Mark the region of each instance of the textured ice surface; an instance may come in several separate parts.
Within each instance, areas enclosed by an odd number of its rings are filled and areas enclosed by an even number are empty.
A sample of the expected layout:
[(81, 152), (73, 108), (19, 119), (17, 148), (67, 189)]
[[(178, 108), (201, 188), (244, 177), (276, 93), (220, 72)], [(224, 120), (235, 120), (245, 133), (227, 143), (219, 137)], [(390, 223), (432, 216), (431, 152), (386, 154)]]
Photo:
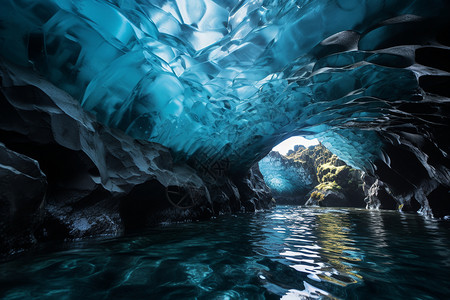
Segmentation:
[[(0, 12), (0, 54), (17, 63), (34, 67), (51, 81), (81, 101), (83, 107), (108, 126), (122, 129), (132, 136), (160, 143), (172, 149), (178, 158), (204, 162), (229, 161), (234, 171), (244, 170), (267, 154), (273, 146), (292, 135), (308, 135), (317, 137), (331, 150), (352, 166), (371, 170), (373, 161), (381, 157), (389, 167), (390, 159), (383, 150), (387, 135), (392, 143), (405, 145), (414, 152), (428, 139), (433, 144), (433, 136), (423, 134), (428, 127), (446, 124), (449, 119), (434, 116), (446, 114), (437, 106), (443, 99), (431, 96), (425, 92), (449, 96), (442, 87), (448, 80), (445, 64), (433, 60), (417, 63), (418, 52), (448, 53), (448, 32), (449, 4), (447, 0), (263, 0), (244, 1), (230, 0), (127, 0), (2, 0)], [(419, 150), (416, 155), (431, 176), (444, 178), (449, 170), (437, 170)], [(402, 135), (389, 133), (406, 123), (423, 125), (411, 129), (401, 128)], [(426, 100), (431, 110), (423, 112), (414, 104)], [(429, 84), (443, 80), (441, 85)]]
[(266, 183), (271, 189), (274, 195), (286, 195), (300, 198), (311, 190), (317, 182), (314, 172), (304, 164), (294, 162), (288, 159), (276, 152), (271, 152), (259, 162), (259, 167)]
[(137, 140), (117, 130), (104, 127), (87, 114), (73, 98), (29, 69), (13, 65), (0, 60), (0, 260), (10, 252), (29, 247), (38, 240), (57, 239), (75, 239), (95, 236), (118, 235), (125, 231), (166, 222), (208, 218), (215, 214), (240, 210), (253, 211), (269, 207), (272, 197), (256, 165), (244, 178), (230, 178), (212, 170), (206, 175), (181, 162), (175, 163), (168, 149), (159, 144)]

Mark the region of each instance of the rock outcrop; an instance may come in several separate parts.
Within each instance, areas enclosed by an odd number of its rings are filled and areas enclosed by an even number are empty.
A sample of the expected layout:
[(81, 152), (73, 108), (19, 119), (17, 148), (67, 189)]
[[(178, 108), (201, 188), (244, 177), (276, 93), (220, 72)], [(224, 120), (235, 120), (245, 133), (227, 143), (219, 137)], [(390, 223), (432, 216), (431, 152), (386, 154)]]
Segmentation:
[[(124, 232), (163, 222), (206, 218), (224, 211), (252, 210), (269, 207), (271, 196), (261, 177), (253, 169), (245, 178), (239, 177), (230, 178), (226, 173), (209, 179), (185, 163), (174, 162), (170, 150), (158, 144), (134, 139), (118, 130), (106, 128), (82, 110), (78, 102), (64, 92), (28, 70), (5, 62), (0, 62), (0, 143), (0, 187), (2, 254), (7, 254), (16, 249), (28, 247), (37, 240), (77, 238), (106, 235), (118, 235)], [(217, 206), (221, 193), (233, 194), (234, 203), (229, 197)], [(213, 185), (220, 185), (220, 189), (215, 190)], [(221, 180), (229, 185), (218, 184)]]
[(284, 156), (276, 152), (272, 152), (265, 158), (260, 163), (267, 184), (272, 190), (274, 196), (278, 203), (282, 203), (302, 205), (334, 206), (353, 207), (361, 207), (365, 206), (364, 200), (363, 182), (361, 179), (361, 171), (351, 168), (338, 158), (322, 145), (312, 146), (308, 148), (297, 145)]
[(0, 257), (6, 255), (15, 253), (33, 245), (36, 241), (34, 234), (43, 219), (44, 213), (44, 200), (47, 184), (46, 177), (42, 172), (37, 161), (9, 149), (0, 143), (0, 240)]
[(319, 145), (309, 148), (288, 153), (287, 157), (296, 161), (305, 161), (310, 165), (314, 166), (315, 173), (318, 183), (308, 195), (309, 197), (305, 204), (308, 205), (316, 205), (329, 207), (333, 206), (350, 207), (364, 207), (364, 194), (362, 189), (361, 172), (347, 165), (341, 160), (322, 145)]
[(249, 171), (244, 178), (239, 178), (235, 180), (236, 184), (241, 195), (242, 204), (246, 211), (250, 211), (260, 210), (265, 208), (273, 204), (273, 200), (271, 192), (264, 180), (264, 178), (259, 168), (259, 164), (255, 164)]

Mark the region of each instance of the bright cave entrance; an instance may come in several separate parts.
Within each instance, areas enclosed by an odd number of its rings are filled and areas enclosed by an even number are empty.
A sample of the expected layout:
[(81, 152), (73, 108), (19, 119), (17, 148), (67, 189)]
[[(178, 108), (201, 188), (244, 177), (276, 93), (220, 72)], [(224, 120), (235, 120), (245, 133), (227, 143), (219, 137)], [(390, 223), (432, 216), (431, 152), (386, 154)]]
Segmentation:
[(319, 144), (319, 141), (316, 139), (307, 139), (301, 136), (294, 136), (285, 140), (273, 148), (272, 151), (276, 151), (283, 155), (287, 154), (289, 150), (293, 150), (295, 146), (300, 145), (304, 146), (305, 147), (314, 146)]
[[(369, 187), (363, 172), (348, 165), (324, 146), (316, 139), (309, 139), (299, 136), (294, 136), (277, 145), (268, 155), (259, 162), (260, 169), (266, 183), (270, 188), (277, 204), (283, 204), (330, 207), (351, 207), (364, 208), (367, 204), (365, 200)], [(395, 208), (395, 200), (390, 208)]]

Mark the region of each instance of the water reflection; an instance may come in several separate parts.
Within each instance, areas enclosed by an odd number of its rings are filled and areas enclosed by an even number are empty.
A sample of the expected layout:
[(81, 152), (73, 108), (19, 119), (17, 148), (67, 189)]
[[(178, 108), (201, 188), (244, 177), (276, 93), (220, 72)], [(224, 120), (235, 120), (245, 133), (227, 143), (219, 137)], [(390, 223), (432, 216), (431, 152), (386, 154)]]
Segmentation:
[(264, 241), (255, 245), (255, 249), (264, 248), (263, 252), (269, 255), (272, 259), (297, 271), (297, 277), (301, 281), (298, 289), (289, 289), (284, 291), (284, 297), (301, 297), (306, 296), (311, 297), (332, 296), (317, 284), (324, 286), (322, 282), (327, 282), (333, 285), (346, 286), (363, 280), (356, 263), (362, 260), (364, 256), (360, 249), (356, 246), (356, 242), (352, 237), (352, 225), (347, 211), (343, 210), (329, 211), (331, 210), (312, 209), (292, 207), (284, 210), (285, 214), (274, 214), (270, 216), (270, 222), (263, 224), (263, 231), (267, 237)]
[[(284, 207), (282, 215), (279, 210), (261, 223), (265, 237), (264, 242), (254, 245), (255, 249), (264, 248), (263, 252), (274, 261), (296, 271), (294, 274), (279, 267), (270, 269), (265, 288), (282, 295), (282, 299), (325, 298), (359, 299), (374, 298), (376, 294), (378, 299), (409, 298), (424, 294), (426, 299), (439, 299), (450, 292), (450, 288), (445, 278), (450, 276), (448, 269), (441, 269), (449, 263), (450, 231), (440, 223), (424, 219), (419, 216), (388, 211), (372, 211), (352, 209), (333, 209)], [(281, 270), (296, 280), (290, 289), (286, 288), (273, 277), (274, 272), (280, 274)], [(439, 281), (442, 287), (436, 286)]]
[(336, 211), (332, 213), (319, 214), (316, 221), (318, 226), (315, 233), (319, 238), (321, 260), (327, 262), (327, 266), (321, 269), (322, 273), (318, 275), (319, 278), (344, 286), (357, 282), (363, 278), (359, 274), (359, 269), (355, 266), (355, 262), (361, 261), (364, 256), (359, 248), (356, 247), (356, 241), (352, 239), (351, 232), (351, 222), (347, 211)]
[[(382, 212), (379, 210), (369, 210), (367, 213), (368, 218), (367, 223), (368, 229), (370, 233), (370, 236), (373, 242), (374, 242), (374, 246), (378, 248), (385, 248), (388, 246), (387, 242), (386, 231), (385, 233), (384, 222), (382, 216), (381, 217)], [(393, 212), (389, 212), (387, 213), (391, 213)], [(384, 250), (379, 250), (382, 251)]]
[(450, 223), (425, 220), (421, 216), (382, 211), (286, 207), (278, 207), (272, 211), (251, 215), (225, 216), (206, 222), (175, 224), (151, 230), (145, 234), (103, 241), (94, 241), (76, 245), (71, 244), (69, 249), (56, 249), (52, 246), (10, 262), (0, 264), (0, 299), (11, 299), (237, 299), (447, 299), (450, 292), (448, 281), (450, 277)]

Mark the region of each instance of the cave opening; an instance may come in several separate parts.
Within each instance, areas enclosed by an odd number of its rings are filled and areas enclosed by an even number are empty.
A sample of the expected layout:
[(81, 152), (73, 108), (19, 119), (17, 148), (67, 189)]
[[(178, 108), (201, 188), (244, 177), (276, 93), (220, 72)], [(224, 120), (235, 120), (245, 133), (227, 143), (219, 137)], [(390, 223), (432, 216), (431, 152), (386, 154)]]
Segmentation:
[(286, 139), (280, 143), (273, 147), (272, 151), (276, 151), (283, 155), (287, 155), (289, 151), (290, 150), (294, 150), (295, 146), (302, 146), (308, 148), (306, 147), (314, 146), (319, 144), (319, 140), (318, 139), (309, 137), (307, 138), (303, 136), (293, 136)]
[(332, 151), (333, 145), (325, 143), (330, 149), (316, 138), (293, 136), (276, 145), (267, 155), (257, 163), (267, 185), (270, 189), (276, 203), (283, 205), (289, 205), (329, 207), (345, 207), (396, 210), (407, 212), (418, 212), (421, 208), (420, 200), (414, 195), (408, 199), (403, 199), (394, 195), (388, 186), (382, 181), (358, 168), (347, 163)]
[[(273, 148), (271, 152), (258, 163), (261, 172), (267, 185), (268, 185), (277, 204), (287, 204), (307, 206), (342, 207), (366, 207), (367, 203), (364, 201), (367, 195), (364, 191), (368, 183), (364, 182), (365, 173), (348, 165), (316, 139), (312, 138), (307, 139), (301, 136), (295, 136), (287, 139)], [(385, 200), (382, 208), (396, 209), (395, 203), (391, 203), (389, 208)]]

